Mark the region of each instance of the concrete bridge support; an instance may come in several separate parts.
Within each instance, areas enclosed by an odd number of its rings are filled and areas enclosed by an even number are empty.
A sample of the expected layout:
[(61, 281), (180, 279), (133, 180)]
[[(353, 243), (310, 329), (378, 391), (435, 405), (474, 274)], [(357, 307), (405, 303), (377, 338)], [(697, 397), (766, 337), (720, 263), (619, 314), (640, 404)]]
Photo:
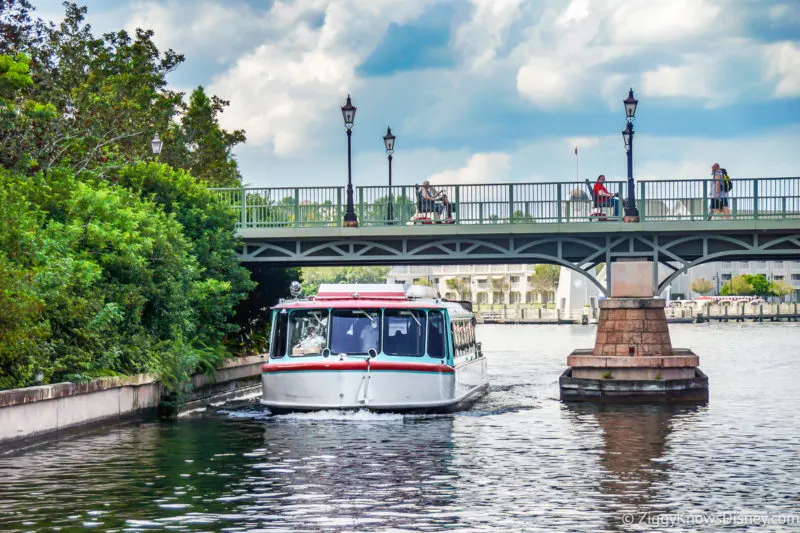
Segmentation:
[(645, 261), (612, 262), (612, 275), (611, 298), (601, 301), (595, 348), (575, 351), (567, 359), (568, 368), (560, 378), (561, 399), (565, 401), (591, 401), (605, 403), (705, 403), (708, 399), (708, 379), (699, 369), (699, 357), (687, 349), (676, 349), (672, 347), (664, 310), (665, 300), (653, 298), (655, 286), (653, 280), (654, 263)]

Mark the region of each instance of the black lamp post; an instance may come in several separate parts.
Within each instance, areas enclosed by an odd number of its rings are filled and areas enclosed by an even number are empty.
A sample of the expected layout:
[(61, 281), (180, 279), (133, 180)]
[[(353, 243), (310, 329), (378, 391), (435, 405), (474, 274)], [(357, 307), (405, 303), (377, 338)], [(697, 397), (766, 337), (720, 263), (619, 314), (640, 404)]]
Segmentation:
[(387, 214), (388, 224), (393, 225), (393, 206), (392, 183), (392, 162), (394, 149), (395, 137), (391, 132), (390, 127), (387, 127), (387, 133), (383, 138), (388, 158), (389, 193)]
[(630, 221), (638, 221), (639, 213), (635, 203), (635, 190), (633, 176), (633, 162), (632, 158), (634, 133), (633, 122), (638, 101), (634, 97), (632, 89), (630, 89), (628, 97), (623, 101), (626, 114), (627, 124), (625, 129), (622, 133), (627, 155), (627, 168), (628, 188), (627, 199), (625, 207), (625, 217), (631, 217)]
[(344, 227), (358, 227), (358, 221), (354, 211), (352, 182), (351, 171), (351, 139), (353, 123), (357, 108), (352, 105), (350, 96), (348, 95), (345, 105), (341, 109), (347, 133), (348, 147), (348, 177), (346, 207), (343, 224)]
[(158, 133), (156, 132), (153, 138), (150, 143), (152, 153), (156, 156), (160, 155), (162, 148), (163, 144), (159, 137)]

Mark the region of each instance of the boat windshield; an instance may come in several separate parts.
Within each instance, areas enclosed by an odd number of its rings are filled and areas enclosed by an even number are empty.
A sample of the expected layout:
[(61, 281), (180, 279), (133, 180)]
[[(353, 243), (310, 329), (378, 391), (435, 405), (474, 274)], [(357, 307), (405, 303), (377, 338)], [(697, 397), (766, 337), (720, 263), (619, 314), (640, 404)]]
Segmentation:
[(292, 356), (319, 355), (327, 347), (328, 309), (320, 310), (313, 310), (300, 310), (292, 311), (289, 318), (289, 345), (291, 349), (290, 353)]
[(337, 309), (332, 311), (331, 320), (330, 350), (334, 354), (367, 354), (370, 348), (380, 353), (380, 311), (376, 309), (355, 309), (341, 310)]
[(384, 341), (384, 354), (399, 356), (421, 356), (425, 354), (425, 344), (426, 316), (424, 311), (403, 309), (385, 309), (383, 321)]

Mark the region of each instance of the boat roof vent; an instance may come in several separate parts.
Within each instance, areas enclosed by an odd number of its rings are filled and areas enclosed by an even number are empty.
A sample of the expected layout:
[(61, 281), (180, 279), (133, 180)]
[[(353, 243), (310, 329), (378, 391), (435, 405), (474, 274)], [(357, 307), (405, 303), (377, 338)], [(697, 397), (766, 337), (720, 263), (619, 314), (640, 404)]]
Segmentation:
[(433, 287), (421, 285), (411, 285), (406, 287), (406, 296), (410, 299), (438, 299), (440, 296), (437, 289)]

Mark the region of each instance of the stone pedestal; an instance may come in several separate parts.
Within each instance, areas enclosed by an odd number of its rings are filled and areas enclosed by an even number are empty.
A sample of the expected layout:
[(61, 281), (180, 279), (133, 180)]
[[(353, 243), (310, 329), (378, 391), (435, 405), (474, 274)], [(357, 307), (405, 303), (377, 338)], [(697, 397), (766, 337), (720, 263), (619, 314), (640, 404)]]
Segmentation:
[(568, 368), (560, 377), (561, 399), (567, 401), (586, 401), (640, 403), (646, 402), (673, 403), (695, 403), (708, 401), (708, 379), (699, 369), (699, 358), (689, 350), (672, 348), (664, 310), (665, 300), (651, 298), (610, 298), (600, 302), (600, 313), (594, 349), (576, 350), (567, 358)]

